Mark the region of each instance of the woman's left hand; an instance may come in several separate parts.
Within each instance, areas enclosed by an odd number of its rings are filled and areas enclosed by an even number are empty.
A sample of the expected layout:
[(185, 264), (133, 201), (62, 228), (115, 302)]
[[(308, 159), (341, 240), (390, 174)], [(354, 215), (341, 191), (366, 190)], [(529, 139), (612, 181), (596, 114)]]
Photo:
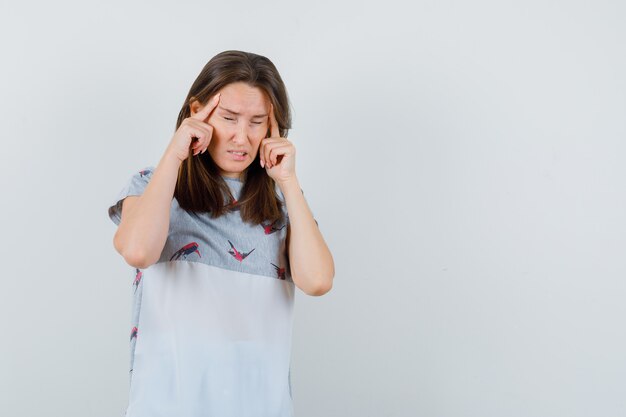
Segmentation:
[(295, 148), (293, 144), (285, 138), (280, 137), (279, 127), (275, 117), (272, 104), (270, 102), (270, 112), (269, 119), (271, 137), (262, 139), (259, 149), (259, 155), (261, 166), (265, 168), (267, 174), (279, 184), (289, 181), (296, 178), (295, 169)]

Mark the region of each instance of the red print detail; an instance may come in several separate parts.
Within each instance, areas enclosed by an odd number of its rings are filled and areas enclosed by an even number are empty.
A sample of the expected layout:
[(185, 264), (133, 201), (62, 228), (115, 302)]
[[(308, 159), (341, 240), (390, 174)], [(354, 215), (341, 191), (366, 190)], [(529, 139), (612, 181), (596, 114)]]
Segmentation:
[(251, 251), (247, 252), (239, 252), (230, 241), (229, 239), (228, 241), (232, 249), (227, 252), (232, 255), (235, 259), (241, 262), (251, 253), (256, 249), (252, 249)]
[(183, 259), (186, 259), (188, 255), (195, 252), (196, 253), (201, 257), (200, 253), (198, 249), (199, 245), (195, 242), (191, 242), (183, 247), (173, 254), (169, 261), (171, 261), (175, 259), (179, 259), (182, 255)]
[(265, 234), (268, 235), (280, 230), (284, 228), (285, 226), (285, 224), (278, 228), (275, 225), (278, 220), (277, 220), (269, 224), (260, 223), (263, 226)]
[(134, 338), (132, 337), (137, 338), (138, 328), (136, 326), (132, 328), (131, 333), (130, 340), (131, 340)]
[(235, 199), (230, 203), (229, 207), (230, 211), (240, 211), (240, 207), (237, 200)]
[(283, 280), (287, 279), (285, 277), (285, 268), (282, 268), (272, 263), (271, 263), (274, 267), (276, 269), (277, 275), (278, 278)]
[(141, 280), (142, 276), (142, 271), (136, 268), (136, 275), (133, 284), (135, 288), (135, 293)]

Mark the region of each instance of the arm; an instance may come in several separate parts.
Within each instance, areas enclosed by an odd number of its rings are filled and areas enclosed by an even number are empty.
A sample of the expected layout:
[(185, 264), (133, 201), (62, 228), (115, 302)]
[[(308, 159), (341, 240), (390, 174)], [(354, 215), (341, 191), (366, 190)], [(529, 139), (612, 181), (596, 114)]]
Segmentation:
[(129, 265), (139, 268), (144, 268), (153, 264), (158, 260), (166, 241), (169, 231), (170, 209), (178, 174), (178, 170), (181, 162), (168, 148), (155, 169), (149, 183), (142, 195), (137, 198), (129, 208), (130, 210), (123, 209), (123, 215), (114, 237), (114, 246)]
[(286, 246), (293, 280), (296, 285), (308, 295), (320, 296), (326, 293), (331, 289), (334, 276), (334, 263), (332, 255), (327, 246), (302, 193), (296, 177), (284, 183), (278, 183), (284, 196), (290, 221), (287, 231)]
[(275, 117), (273, 104), (271, 102), (268, 120), (272, 136), (262, 139), (259, 150), (261, 166), (265, 168), (268, 175), (276, 181), (283, 195), (290, 220), (290, 224), (287, 228), (286, 243), (292, 278), (295, 284), (308, 295), (321, 296), (331, 289), (334, 276), (334, 261), (309, 208), (304, 197), (295, 173), (295, 148), (289, 140), (280, 136), (279, 126)]

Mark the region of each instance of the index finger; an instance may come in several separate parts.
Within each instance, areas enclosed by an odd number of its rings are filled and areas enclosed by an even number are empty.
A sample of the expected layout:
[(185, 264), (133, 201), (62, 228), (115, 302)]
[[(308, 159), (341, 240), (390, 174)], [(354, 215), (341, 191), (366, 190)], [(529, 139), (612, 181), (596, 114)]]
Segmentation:
[(211, 113), (219, 103), (221, 93), (217, 93), (212, 99), (208, 101), (200, 111), (191, 116), (192, 118), (204, 121), (209, 117)]
[(270, 103), (270, 115), (271, 133), (271, 137), (275, 137), (276, 138), (280, 137), (279, 127), (274, 114), (274, 108), (272, 103)]

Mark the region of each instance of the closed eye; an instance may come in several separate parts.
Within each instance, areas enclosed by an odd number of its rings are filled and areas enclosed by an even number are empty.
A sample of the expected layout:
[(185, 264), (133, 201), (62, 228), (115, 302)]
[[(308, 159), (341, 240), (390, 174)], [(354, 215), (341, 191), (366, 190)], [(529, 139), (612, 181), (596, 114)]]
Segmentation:
[[(255, 125), (259, 125), (263, 123), (264, 122), (251, 122), (255, 124)], [(224, 117), (224, 119), (229, 120), (235, 120), (235, 119), (228, 117)]]
[[(231, 121), (235, 119), (232, 118), (224, 117), (224, 119)], [(259, 125), (263, 123), (261, 122), (253, 122), (251, 123)]]

